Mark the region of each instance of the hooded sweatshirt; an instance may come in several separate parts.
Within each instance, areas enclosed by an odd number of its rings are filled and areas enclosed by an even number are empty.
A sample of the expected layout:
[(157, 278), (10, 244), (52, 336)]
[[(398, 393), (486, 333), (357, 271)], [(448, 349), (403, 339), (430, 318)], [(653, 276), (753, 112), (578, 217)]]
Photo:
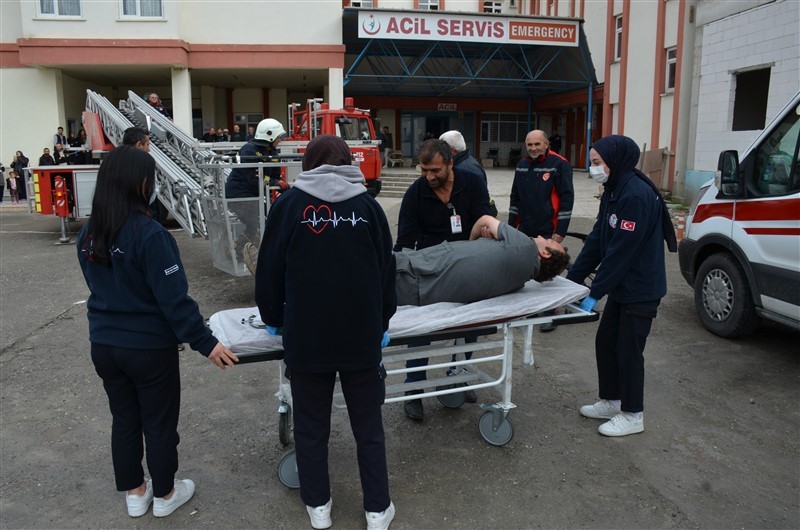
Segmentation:
[[(256, 274), (256, 300), (262, 319), (268, 326), (283, 327), (284, 362), (292, 369), (310, 372), (350, 371), (367, 369), (378, 365), (381, 360), (381, 338), (396, 310), (395, 267), (390, 229), (384, 212), (375, 200), (366, 193), (365, 180), (359, 169), (353, 166), (324, 164), (300, 173), (293, 188), (283, 193), (270, 210), (260, 250)], [(336, 157), (326, 159), (338, 161)]]
[(639, 159), (639, 148), (632, 139), (619, 135), (612, 135), (599, 140), (592, 146), (611, 170), (601, 200), (598, 218), (580, 254), (570, 269), (566, 279), (581, 283), (597, 268), (589, 295), (598, 300), (605, 295), (619, 303), (633, 303), (660, 300), (666, 293), (666, 280), (664, 244), (666, 239), (670, 249), (674, 248), (675, 237), (668, 211), (660, 194), (648, 177), (634, 169)]

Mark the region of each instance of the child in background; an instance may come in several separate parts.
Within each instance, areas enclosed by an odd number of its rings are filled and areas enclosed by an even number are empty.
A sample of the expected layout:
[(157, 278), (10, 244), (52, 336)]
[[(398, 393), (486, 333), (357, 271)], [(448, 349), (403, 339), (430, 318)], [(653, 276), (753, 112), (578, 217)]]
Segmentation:
[(8, 178), (6, 180), (8, 189), (12, 199), (12, 204), (19, 204), (19, 196), (17, 186), (17, 175), (15, 171), (11, 171)]

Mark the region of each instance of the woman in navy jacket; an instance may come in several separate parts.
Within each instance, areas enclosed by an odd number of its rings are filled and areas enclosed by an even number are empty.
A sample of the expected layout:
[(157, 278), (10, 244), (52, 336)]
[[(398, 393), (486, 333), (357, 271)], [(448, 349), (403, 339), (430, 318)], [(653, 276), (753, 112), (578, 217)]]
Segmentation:
[[(180, 402), (180, 377), (178, 363), (178, 344), (187, 342), (221, 369), (239, 360), (226, 346), (218, 342), (207, 327), (195, 301), (188, 294), (188, 285), (175, 240), (160, 224), (149, 217), (149, 205), (155, 198), (155, 161), (148, 153), (131, 146), (122, 146), (108, 153), (99, 169), (90, 219), (80, 231), (77, 243), (79, 264), (91, 293), (87, 302), (92, 361), (107, 393), (112, 416), (112, 454), (117, 490), (126, 492), (127, 513), (134, 518), (145, 514), (153, 501), (153, 514), (159, 518), (168, 515), (192, 497), (195, 487), (191, 479), (175, 480), (178, 463), (177, 446), (180, 440), (177, 430)], [(152, 480), (145, 480), (141, 461), (146, 447), (147, 462)]]
[(598, 218), (581, 252), (566, 277), (580, 284), (597, 268), (589, 295), (580, 306), (585, 310), (592, 310), (599, 299), (608, 296), (595, 341), (600, 401), (592, 405), (583, 406), (579, 411), (586, 417), (611, 420), (599, 426), (599, 433), (608, 436), (622, 436), (643, 432), (644, 347), (661, 299), (666, 293), (666, 281), (664, 241), (672, 252), (676, 250), (675, 236), (669, 214), (661, 195), (648, 177), (635, 168), (641, 151), (632, 139), (618, 134), (597, 140), (590, 152), (590, 176), (604, 186)]
[(381, 206), (367, 194), (362, 172), (351, 164), (351, 153), (345, 141), (333, 135), (321, 135), (309, 142), (295, 186), (282, 194), (275, 202), (268, 216), (255, 274), (257, 306), (270, 334), (283, 334), (284, 358), (292, 389), (295, 448), (301, 498), (306, 505), (312, 528), (331, 527), (331, 497), (328, 460), (332, 397), (338, 371), (356, 445), (367, 523), (369, 529), (388, 528), (396, 510), (390, 500), (381, 409), (385, 396), (384, 370), (381, 361), (381, 346), (388, 342), (387, 328), (396, 309), (395, 266), (389, 225)]

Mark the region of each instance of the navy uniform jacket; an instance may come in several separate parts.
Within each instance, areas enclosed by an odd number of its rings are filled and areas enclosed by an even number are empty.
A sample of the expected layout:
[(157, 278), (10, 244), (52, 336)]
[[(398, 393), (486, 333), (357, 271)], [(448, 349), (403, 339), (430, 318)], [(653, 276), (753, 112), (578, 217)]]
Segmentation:
[[(232, 169), (225, 186), (226, 198), (258, 197), (261, 183), (258, 176), (258, 168), (243, 168), (237, 167)], [(241, 163), (254, 163), (270, 161), (271, 157), (277, 155), (277, 151), (272, 148), (271, 144), (264, 142), (257, 144), (251, 141), (242, 146), (239, 153)], [(271, 186), (275, 186), (280, 178), (280, 167), (272, 167), (263, 169), (263, 177), (269, 177)]]
[(634, 303), (659, 300), (666, 294), (666, 281), (662, 199), (649, 184), (632, 172), (621, 176), (613, 189), (606, 189), (602, 196), (598, 218), (579, 256), (567, 275), (567, 279), (580, 283), (599, 265), (591, 286), (590, 296), (598, 300), (605, 295), (619, 303)]
[(549, 239), (555, 234), (565, 236), (570, 222), (574, 200), (573, 178), (572, 168), (565, 158), (549, 150), (546, 155), (535, 160), (527, 156), (521, 160), (516, 169), (510, 197), (509, 224), (531, 237), (541, 236)]
[[(453, 188), (449, 203), (452, 209), (440, 200), (429, 186), (425, 177), (420, 177), (407, 190), (402, 200), (398, 222), (398, 235), (394, 250), (398, 251), (404, 248), (419, 250), (447, 241), (467, 240), (476, 221), (483, 215), (491, 215), (491, 210), (487, 186), (479, 176), (471, 173), (457, 173), (454, 178)], [(461, 233), (453, 234), (450, 221), (453, 211), (461, 217), (462, 229)]]
[(195, 301), (188, 294), (188, 284), (175, 239), (160, 223), (143, 214), (133, 214), (118, 232), (111, 250), (111, 267), (91, 262), (92, 246), (90, 237), (91, 221), (83, 226), (78, 236), (77, 245), (79, 262), (85, 279), (91, 293), (87, 303), (90, 334), (90, 341), (97, 344), (123, 348), (145, 350), (175, 348), (179, 343), (188, 342), (193, 348), (207, 357), (218, 342), (207, 327)]

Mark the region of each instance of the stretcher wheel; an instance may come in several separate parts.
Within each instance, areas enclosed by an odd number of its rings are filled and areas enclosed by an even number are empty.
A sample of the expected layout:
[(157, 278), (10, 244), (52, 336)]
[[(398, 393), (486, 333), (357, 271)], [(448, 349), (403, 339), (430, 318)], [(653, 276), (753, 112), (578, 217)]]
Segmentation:
[[(456, 393), (441, 395), (437, 396), (437, 397), (441, 404), (447, 408), (456, 409), (460, 407), (464, 404), (466, 399), (465, 392), (458, 392)], [(436, 387), (436, 390), (444, 390), (454, 388), (458, 386), (464, 386), (462, 385), (445, 385)]]
[(293, 450), (284, 455), (278, 466), (277, 474), (281, 483), (288, 488), (293, 489), (297, 489), (300, 487), (299, 478), (296, 462), (296, 452)]
[(486, 411), (480, 418), (478, 422), (479, 431), (486, 442), (492, 445), (499, 446), (503, 446), (510, 442), (513, 437), (513, 426), (506, 416), (496, 431), (493, 428), (493, 419), (494, 413), (491, 411)]
[(279, 439), (281, 444), (285, 447), (289, 446), (292, 440), (291, 433), (291, 410), (290, 408), (285, 412), (281, 412), (279, 415)]

